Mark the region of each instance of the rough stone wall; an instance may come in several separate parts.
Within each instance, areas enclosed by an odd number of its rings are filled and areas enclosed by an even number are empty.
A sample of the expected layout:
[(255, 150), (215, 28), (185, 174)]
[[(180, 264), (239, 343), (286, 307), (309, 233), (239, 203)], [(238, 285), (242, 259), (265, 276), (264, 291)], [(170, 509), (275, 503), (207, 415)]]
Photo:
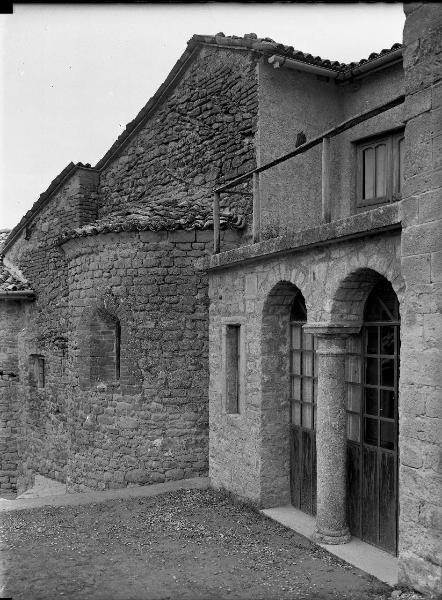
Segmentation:
[[(63, 252), (57, 244), (57, 238), (65, 228), (79, 225), (93, 215), (95, 201), (94, 192), (95, 174), (87, 169), (80, 169), (56, 191), (48, 203), (21, 234), (14, 244), (6, 253), (6, 260), (20, 270), (36, 294), (36, 300), (32, 303), (17, 330), (19, 381), (18, 404), (20, 431), (18, 447), (19, 456), (18, 481), (19, 492), (29, 486), (33, 480), (34, 473), (39, 473), (64, 482), (68, 447), (66, 429), (65, 400), (66, 379), (65, 366), (67, 346), (68, 298), (67, 265)], [(45, 362), (45, 387), (41, 389), (33, 384), (31, 354), (41, 355)]]
[(13, 301), (1, 301), (0, 306), (0, 490), (16, 491), (18, 458), (17, 449), (17, 435), (19, 430), (17, 396), (17, 392), (19, 380), (17, 334), (22, 323), (25, 311), (21, 302)]
[[(207, 473), (208, 443), (208, 314), (207, 275), (193, 268), (195, 261), (210, 252), (212, 245), (212, 231), (148, 232), (95, 235), (71, 240), (64, 244), (69, 263), (69, 301), (71, 312), (68, 371), (71, 384), (68, 394), (69, 455), (67, 484), (70, 491), (124, 487), (133, 484), (144, 484), (201, 475)], [(120, 358), (120, 378), (106, 381), (87, 380), (82, 369), (86, 360), (84, 338), (93, 325), (97, 309), (110, 320), (118, 321), (121, 329)], [(223, 241), (226, 247), (238, 245), (239, 233), (225, 230)]]
[(405, 140), (406, 157), (402, 246), (402, 267), (407, 290), (401, 310), (403, 314), (402, 359), (400, 397), (400, 443), (401, 451), (400, 488), (403, 492), (400, 517), (400, 581), (439, 598), (442, 594), (442, 464), (441, 460), (442, 430), (442, 354), (441, 350), (442, 328), (442, 211), (441, 147), (442, 133), (442, 99), (441, 68), (442, 10), (439, 4), (412, 3), (404, 5), (407, 18), (404, 31), (404, 60), (406, 93), (405, 116), (406, 123)]
[[(265, 259), (249, 264), (211, 272), (209, 278), (211, 307), (210, 312), (210, 476), (213, 484), (254, 500), (265, 506), (277, 505), (289, 502), (289, 466), (288, 445), (289, 427), (288, 378), (288, 341), (285, 335), (292, 294), (278, 292), (283, 281), (285, 288), (290, 283), (301, 291), (305, 299), (309, 322), (327, 322), (335, 320), (335, 311), (339, 317), (346, 296), (346, 311), (351, 318), (361, 320), (364, 302), (370, 286), (359, 296), (355, 295), (356, 284), (349, 285), (348, 293), (342, 294), (342, 287), (349, 278), (360, 272), (370, 280), (377, 274), (386, 277), (392, 284), (401, 302), (403, 297), (403, 284), (400, 272), (400, 235), (391, 233), (383, 236), (373, 236), (350, 242), (344, 242)], [(226, 323), (241, 323), (245, 338), (246, 366), (243, 374), (245, 390), (243, 407), (239, 415), (225, 414), (223, 391), (224, 379), (222, 334)], [(283, 297), (281, 306), (269, 300), (272, 296)], [(274, 339), (277, 332), (281, 333), (280, 339)], [(286, 305), (285, 317), (282, 307)]]
[[(212, 188), (217, 184), (242, 174), (255, 167), (254, 133), (256, 129), (257, 107), (257, 87), (255, 61), (249, 52), (203, 47), (177, 86), (144, 127), (131, 140), (101, 174), (99, 216), (122, 212), (145, 212), (149, 207), (160, 206), (165, 216), (183, 201), (190, 199), (192, 204), (200, 207), (202, 216), (210, 219), (213, 197)], [(250, 213), (251, 191), (249, 184), (239, 187), (242, 193), (224, 195), (221, 202), (222, 209), (230, 205), (239, 213)]]

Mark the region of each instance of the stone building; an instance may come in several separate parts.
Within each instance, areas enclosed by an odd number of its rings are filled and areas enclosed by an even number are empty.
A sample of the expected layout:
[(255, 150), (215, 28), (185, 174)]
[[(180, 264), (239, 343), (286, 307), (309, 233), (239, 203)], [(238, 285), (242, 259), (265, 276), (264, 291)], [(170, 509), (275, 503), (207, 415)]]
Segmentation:
[(344, 544), (353, 535), (398, 557), (401, 583), (437, 595), (441, 584), (441, 380), (440, 357), (441, 308), (440, 155), (442, 97), (440, 53), (441, 8), (431, 4), (408, 4), (403, 44), (348, 65), (321, 59), (251, 34), (241, 37), (195, 35), (161, 87), (96, 166), (68, 164), (3, 242), (3, 265), (0, 273), (1, 443), (0, 486), (24, 490), (38, 473), (65, 482), (69, 491), (115, 488), (208, 474), (214, 487), (222, 487), (265, 508), (289, 503), (316, 517), (318, 540)]

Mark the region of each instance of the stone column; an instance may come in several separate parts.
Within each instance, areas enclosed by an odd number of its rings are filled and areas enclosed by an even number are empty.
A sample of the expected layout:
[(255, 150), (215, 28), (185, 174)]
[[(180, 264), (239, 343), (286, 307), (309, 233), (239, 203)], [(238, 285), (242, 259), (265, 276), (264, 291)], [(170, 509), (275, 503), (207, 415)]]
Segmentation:
[(317, 495), (316, 538), (318, 542), (326, 544), (340, 544), (348, 542), (351, 538), (347, 524), (346, 513), (346, 448), (347, 442), (346, 427), (345, 357), (347, 350), (346, 340), (349, 334), (358, 332), (361, 327), (350, 327), (339, 325), (326, 325), (317, 323), (305, 326), (306, 331), (315, 334), (318, 369), (317, 418), (316, 427), (317, 483)]

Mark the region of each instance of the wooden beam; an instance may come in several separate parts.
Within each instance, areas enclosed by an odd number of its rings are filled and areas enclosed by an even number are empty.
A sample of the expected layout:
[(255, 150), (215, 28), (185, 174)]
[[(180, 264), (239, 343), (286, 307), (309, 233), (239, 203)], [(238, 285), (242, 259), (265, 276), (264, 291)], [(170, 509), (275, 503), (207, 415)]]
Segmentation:
[(214, 192), (213, 213), (213, 220), (214, 242), (214, 253), (216, 254), (220, 252), (220, 193), (216, 191)]
[(324, 137), (322, 142), (322, 222), (327, 223), (331, 221), (330, 185), (330, 138)]
[(277, 165), (305, 152), (310, 149), (322, 143), (324, 137), (331, 138), (355, 126), (356, 125), (395, 107), (403, 103), (405, 99), (405, 95), (401, 95), (393, 99), (366, 112), (357, 115), (343, 122), (335, 127), (324, 132), (322, 134), (303, 144), (292, 151), (268, 163), (250, 171), (239, 177), (233, 179), (223, 185), (216, 188), (216, 192), (222, 192), (247, 180), (255, 173), (261, 173)]

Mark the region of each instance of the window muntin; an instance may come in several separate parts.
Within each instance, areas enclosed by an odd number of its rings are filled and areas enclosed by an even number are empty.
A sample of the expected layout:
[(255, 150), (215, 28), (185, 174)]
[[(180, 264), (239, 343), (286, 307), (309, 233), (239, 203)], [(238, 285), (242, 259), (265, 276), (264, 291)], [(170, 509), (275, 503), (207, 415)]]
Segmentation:
[(358, 180), (357, 185), (357, 206), (362, 207), (394, 201), (400, 198), (403, 184), (404, 136), (402, 131), (391, 135), (380, 137), (358, 144), (357, 151)]
[(306, 322), (307, 318), (305, 303), (300, 293), (293, 302), (290, 319), (290, 382), (291, 420), (292, 424), (311, 430), (315, 430), (316, 414), (317, 374), (316, 369), (314, 336), (304, 331), (303, 326)]

